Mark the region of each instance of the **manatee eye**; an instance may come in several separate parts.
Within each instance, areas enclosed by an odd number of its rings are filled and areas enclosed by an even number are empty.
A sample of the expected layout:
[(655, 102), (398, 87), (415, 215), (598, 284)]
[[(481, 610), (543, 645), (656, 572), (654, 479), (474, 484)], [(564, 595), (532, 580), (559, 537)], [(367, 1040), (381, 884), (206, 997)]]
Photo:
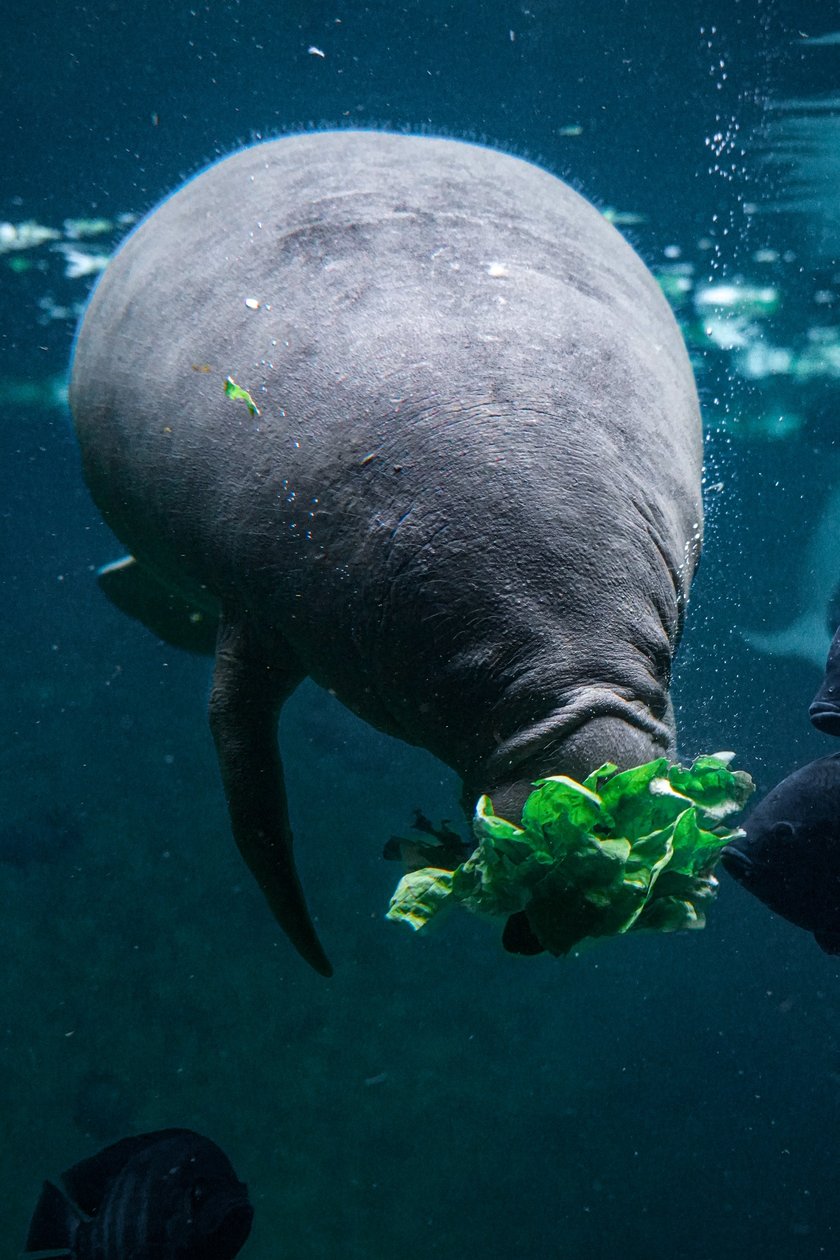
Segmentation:
[(788, 841), (795, 837), (795, 828), (789, 821), (780, 821), (775, 823), (771, 829), (771, 835), (775, 840), (784, 841)]

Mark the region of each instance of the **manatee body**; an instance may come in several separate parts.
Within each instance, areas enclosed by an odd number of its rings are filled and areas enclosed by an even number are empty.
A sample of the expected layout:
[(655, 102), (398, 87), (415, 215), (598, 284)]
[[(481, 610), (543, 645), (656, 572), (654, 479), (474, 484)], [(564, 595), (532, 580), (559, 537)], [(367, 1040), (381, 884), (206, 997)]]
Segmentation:
[[(138, 226), (110, 263), (92, 298), (77, 339), (70, 394), (86, 479), (100, 511), (134, 557), (105, 570), (102, 583), (115, 602), (172, 642), (217, 652), (210, 715), (236, 840), (281, 924), (304, 958), (329, 973), (295, 873), (276, 729), (281, 703), (307, 674), (377, 728), (431, 751), (461, 776), (469, 812), (480, 792), (490, 791), (498, 812), (514, 815), (539, 773), (585, 774), (607, 759), (626, 767), (675, 750), (668, 679), (701, 538), (701, 426), (693, 377), (678, 327), (651, 274), (626, 242), (583, 197), (544, 170), (500, 152), (458, 141), (372, 132), (337, 131), (290, 136), (239, 151), (192, 179)], [(229, 377), (251, 400), (225, 393)]]

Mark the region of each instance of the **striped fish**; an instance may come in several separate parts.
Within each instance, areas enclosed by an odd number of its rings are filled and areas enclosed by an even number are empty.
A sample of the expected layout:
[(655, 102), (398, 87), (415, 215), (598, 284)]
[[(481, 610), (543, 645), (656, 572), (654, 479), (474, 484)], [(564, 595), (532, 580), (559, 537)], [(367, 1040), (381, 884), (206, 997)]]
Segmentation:
[(35, 1256), (66, 1257), (70, 1260), (234, 1260), (249, 1235), (253, 1213), (245, 1185), (238, 1180), (229, 1160), (215, 1143), (187, 1129), (168, 1129), (124, 1139), (66, 1170), (60, 1178), (62, 1188), (46, 1180), (31, 1221), (24, 1254), (30, 1260)]

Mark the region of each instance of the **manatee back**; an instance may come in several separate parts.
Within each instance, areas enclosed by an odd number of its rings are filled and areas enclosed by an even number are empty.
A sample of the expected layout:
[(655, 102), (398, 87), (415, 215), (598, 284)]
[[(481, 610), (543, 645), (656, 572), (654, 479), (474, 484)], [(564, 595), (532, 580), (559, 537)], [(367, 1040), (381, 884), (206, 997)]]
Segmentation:
[[(699, 547), (701, 435), (694, 382), (679, 331), (655, 281), (631, 248), (589, 203), (551, 174), (509, 155), (457, 141), (371, 132), (325, 132), (284, 138), (238, 152), (191, 180), (140, 225), (109, 265), (94, 295), (77, 340), (70, 398), (89, 485), (108, 522), (137, 557), (182, 590), (202, 584), (226, 604), (253, 608), (292, 643), (307, 668), (373, 721), (417, 738), (417, 708), (451, 704), (419, 738), (446, 757), (441, 727), (454, 724), (453, 746), (464, 742), (463, 708), (537, 652), (569, 687), (606, 644), (642, 638), (641, 653), (673, 644)], [(228, 376), (249, 392), (259, 414), (223, 392)], [(448, 684), (469, 675), (467, 692)], [(405, 644), (418, 651), (409, 671)]]

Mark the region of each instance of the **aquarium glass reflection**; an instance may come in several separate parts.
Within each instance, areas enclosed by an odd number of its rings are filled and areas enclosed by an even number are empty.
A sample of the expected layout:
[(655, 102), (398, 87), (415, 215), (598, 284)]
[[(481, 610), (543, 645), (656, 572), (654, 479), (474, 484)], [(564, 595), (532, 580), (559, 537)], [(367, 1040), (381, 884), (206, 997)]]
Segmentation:
[[(793, 772), (840, 747), (808, 720), (840, 612), (840, 18), (830, 3), (629, 0), (432, 0), (386, 3), (141, 0), (132, 6), (59, 0), (8, 15), (0, 57), (4, 162), (0, 186), (0, 383), (3, 498), (3, 711), (0, 852), (3, 928), (0, 1178), (7, 1254), (35, 1251), (92, 1256), (90, 1221), (107, 1218), (124, 1241), (133, 1227), (197, 1230), (227, 1257), (454, 1257), (682, 1260), (832, 1257), (840, 1246), (833, 1127), (840, 1100), (840, 958), (758, 899), (725, 861), (693, 931), (624, 931), (608, 940), (576, 939), (564, 956), (510, 954), (492, 917), (453, 912), (420, 933), (384, 917), (403, 868), (457, 868), (482, 835), (515, 848), (485, 811), (471, 833), (455, 773), (428, 752), (382, 735), (308, 678), (284, 706), (280, 733), (297, 862), (317, 931), (336, 970), (329, 981), (301, 961), (275, 920), (233, 842), (207, 714), (212, 662), (151, 633), (104, 598), (96, 572), (125, 555), (86, 490), (68, 405), (68, 371), (78, 321), (118, 245), (173, 189), (234, 150), (291, 133), (358, 128), (464, 139), (544, 166), (587, 198), (644, 259), (678, 320), (697, 383), (704, 425), (704, 545), (672, 677), (681, 763), (721, 750), (732, 773), (751, 775), (757, 801)], [(213, 1171), (166, 1199), (155, 1171), (170, 1143), (173, 1168), (195, 1148)], [(231, 376), (226, 401), (238, 419), (259, 419), (260, 398)], [(186, 272), (175, 280), (189, 302), (196, 281)], [(831, 844), (820, 872), (836, 879)], [(743, 779), (725, 787), (744, 805)], [(649, 851), (643, 881), (663, 857)]]

